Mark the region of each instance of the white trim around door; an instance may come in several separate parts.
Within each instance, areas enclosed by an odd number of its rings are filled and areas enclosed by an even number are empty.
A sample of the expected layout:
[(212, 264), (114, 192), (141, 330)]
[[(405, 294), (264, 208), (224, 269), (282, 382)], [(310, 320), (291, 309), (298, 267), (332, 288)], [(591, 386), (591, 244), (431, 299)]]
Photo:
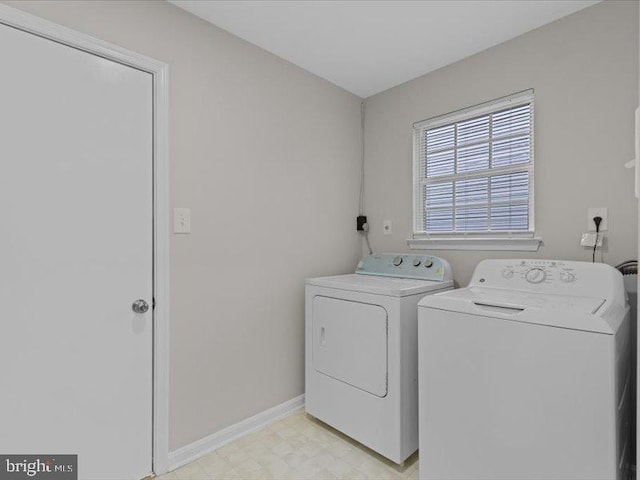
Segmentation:
[(45, 20), (17, 9), (0, 4), (0, 23), (58, 42), (149, 73), (153, 76), (154, 140), (153, 150), (154, 194), (154, 296), (155, 308), (153, 313), (154, 329), (153, 339), (154, 345), (153, 352), (153, 456), (152, 463), (154, 473), (159, 474), (168, 471), (169, 451), (169, 251), (169, 189), (168, 94), (169, 90), (168, 65), (145, 56)]

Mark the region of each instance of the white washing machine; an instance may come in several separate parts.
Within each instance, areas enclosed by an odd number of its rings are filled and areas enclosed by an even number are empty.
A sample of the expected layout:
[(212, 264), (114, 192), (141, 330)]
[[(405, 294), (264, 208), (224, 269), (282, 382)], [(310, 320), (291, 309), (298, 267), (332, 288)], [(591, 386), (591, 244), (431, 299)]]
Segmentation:
[(306, 380), (306, 412), (323, 421), (396, 463), (401, 463), (417, 449), (418, 438), (417, 343), (417, 303), (425, 295), (450, 289), (453, 285), (450, 266), (446, 261), (437, 257), (421, 255), (378, 254), (365, 257), (359, 264), (354, 274), (308, 279), (306, 283)]
[(468, 287), (421, 300), (419, 311), (420, 478), (426, 480), (621, 480), (629, 463), (630, 365), (629, 309), (620, 272), (606, 264), (532, 260), (485, 260), (478, 265)]

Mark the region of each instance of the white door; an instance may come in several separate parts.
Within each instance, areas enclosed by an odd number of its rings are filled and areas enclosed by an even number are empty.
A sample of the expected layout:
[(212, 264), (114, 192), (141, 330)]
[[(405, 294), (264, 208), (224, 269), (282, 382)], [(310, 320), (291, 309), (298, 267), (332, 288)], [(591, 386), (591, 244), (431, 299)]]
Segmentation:
[(152, 75), (136, 69), (0, 24), (0, 299), (0, 452), (24, 454), (78, 454), (80, 479), (129, 480), (144, 477), (152, 470), (152, 312), (135, 314), (131, 305), (137, 298), (152, 304), (152, 114)]

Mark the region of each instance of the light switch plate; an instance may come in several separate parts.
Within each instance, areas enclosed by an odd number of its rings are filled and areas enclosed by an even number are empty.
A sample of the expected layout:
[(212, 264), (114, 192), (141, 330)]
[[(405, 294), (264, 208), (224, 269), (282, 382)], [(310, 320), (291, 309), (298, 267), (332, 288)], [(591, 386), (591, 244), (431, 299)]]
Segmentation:
[(186, 234), (191, 233), (191, 213), (190, 208), (174, 208), (174, 233), (182, 234)]
[(383, 234), (386, 235), (392, 235), (392, 224), (391, 220), (384, 220), (383, 223)]
[(600, 231), (608, 231), (608, 207), (592, 207), (588, 208), (587, 231), (595, 231), (596, 228), (592, 218), (599, 216), (603, 219), (600, 225)]

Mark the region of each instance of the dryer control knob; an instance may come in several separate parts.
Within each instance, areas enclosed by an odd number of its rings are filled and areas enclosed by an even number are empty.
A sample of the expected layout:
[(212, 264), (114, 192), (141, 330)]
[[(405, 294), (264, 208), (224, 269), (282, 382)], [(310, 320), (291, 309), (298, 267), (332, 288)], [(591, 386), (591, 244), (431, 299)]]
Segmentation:
[(421, 262), (421, 259), (417, 258), (413, 260), (413, 266), (416, 267), (420, 266)]
[(526, 272), (525, 277), (526, 281), (530, 283), (537, 284), (543, 282), (546, 278), (546, 273), (543, 269), (535, 267), (537, 268), (532, 268)]
[(502, 274), (503, 278), (508, 279), (512, 278), (514, 274), (514, 270), (511, 268), (505, 268), (502, 272)]
[(433, 266), (433, 262), (429, 260), (425, 260), (424, 265), (427, 268), (429, 268)]
[(399, 266), (402, 264), (403, 260), (404, 259), (400, 256), (396, 256), (393, 260), (393, 265), (395, 266)]

